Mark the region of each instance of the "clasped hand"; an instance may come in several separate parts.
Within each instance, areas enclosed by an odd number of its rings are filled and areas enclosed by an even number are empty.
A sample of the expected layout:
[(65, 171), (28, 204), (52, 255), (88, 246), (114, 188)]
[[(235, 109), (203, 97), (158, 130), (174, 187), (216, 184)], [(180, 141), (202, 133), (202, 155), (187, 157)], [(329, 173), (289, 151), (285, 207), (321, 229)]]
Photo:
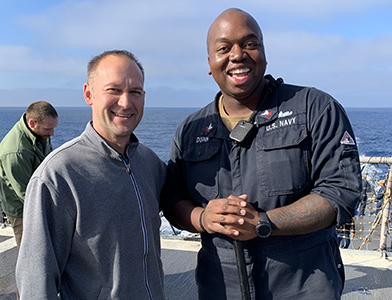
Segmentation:
[(206, 231), (211, 234), (214, 233), (220, 233), (228, 236), (234, 239), (245, 241), (256, 237), (255, 228), (258, 222), (258, 213), (251, 204), (247, 203), (247, 195), (236, 196), (230, 195), (230, 197), (210, 200), (205, 209), (202, 219), (203, 225)]

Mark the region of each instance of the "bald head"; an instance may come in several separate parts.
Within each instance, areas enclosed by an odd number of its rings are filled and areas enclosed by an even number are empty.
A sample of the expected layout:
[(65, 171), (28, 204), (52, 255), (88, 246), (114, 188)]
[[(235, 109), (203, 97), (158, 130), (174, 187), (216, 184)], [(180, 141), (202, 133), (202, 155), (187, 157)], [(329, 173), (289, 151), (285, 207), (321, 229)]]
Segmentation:
[(261, 30), (256, 20), (248, 13), (240, 9), (236, 8), (229, 8), (221, 13), (214, 21), (210, 27), (208, 31), (207, 38), (207, 48), (208, 54), (210, 51), (210, 46), (215, 43), (214, 39), (219, 31), (223, 28), (229, 26), (232, 20), (237, 19), (241, 19), (241, 24), (235, 24), (238, 26), (246, 26), (253, 29), (253, 30), (258, 36), (258, 37), (262, 43), (263, 38)]

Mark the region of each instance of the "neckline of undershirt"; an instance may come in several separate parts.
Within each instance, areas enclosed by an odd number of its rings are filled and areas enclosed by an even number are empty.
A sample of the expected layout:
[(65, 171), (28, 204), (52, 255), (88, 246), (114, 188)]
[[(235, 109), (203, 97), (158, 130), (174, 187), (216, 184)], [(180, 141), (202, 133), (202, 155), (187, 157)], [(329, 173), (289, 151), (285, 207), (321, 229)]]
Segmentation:
[(242, 120), (248, 120), (252, 114), (251, 112), (250, 114), (243, 116), (229, 116), (225, 110), (223, 102), (223, 95), (221, 95), (218, 102), (218, 108), (220, 116), (223, 122), (227, 129), (231, 132), (238, 122)]

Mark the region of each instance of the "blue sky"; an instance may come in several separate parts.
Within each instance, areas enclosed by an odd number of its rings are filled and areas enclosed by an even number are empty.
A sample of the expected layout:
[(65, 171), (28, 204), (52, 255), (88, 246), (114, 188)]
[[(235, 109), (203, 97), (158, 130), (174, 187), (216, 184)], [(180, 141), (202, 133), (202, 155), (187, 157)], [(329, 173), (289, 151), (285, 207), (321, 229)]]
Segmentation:
[(305, 0), (284, 0), (276, 1), (254, 0), (241, 1), (199, 0), (137, 0), (76, 0), (62, 1), (0, 0), (0, 106), (25, 106), (34, 101), (44, 99), (58, 106), (85, 106), (82, 93), (82, 86), (86, 79), (86, 65), (90, 58), (108, 49), (126, 49), (131, 51), (140, 59), (146, 70), (146, 106), (165, 107), (202, 107), (211, 101), (219, 89), (209, 74), (205, 41), (208, 28), (214, 19), (226, 8), (237, 7), (249, 12), (259, 23), (263, 31), (268, 64), (267, 72), (275, 77), (281, 77), (288, 83), (317, 87), (329, 93), (346, 107), (392, 107), (392, 0), (333, 0), (327, 1)]

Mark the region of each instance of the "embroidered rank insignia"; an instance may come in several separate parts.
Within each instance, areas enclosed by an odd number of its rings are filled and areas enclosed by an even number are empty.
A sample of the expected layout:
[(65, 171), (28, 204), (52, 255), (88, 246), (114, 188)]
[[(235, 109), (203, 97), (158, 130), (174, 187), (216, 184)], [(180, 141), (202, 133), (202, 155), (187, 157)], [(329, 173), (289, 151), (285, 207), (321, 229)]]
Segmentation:
[(211, 122), (209, 126), (206, 126), (205, 130), (206, 132), (210, 132), (213, 128), (212, 124)]
[(355, 141), (354, 140), (347, 131), (345, 131), (341, 140), (340, 141), (341, 144), (344, 145), (355, 145)]
[(272, 115), (272, 111), (265, 110), (261, 115), (265, 117), (268, 117)]
[(273, 115), (274, 116), (276, 112), (276, 110), (272, 110), (274, 109), (270, 110), (266, 110), (260, 113), (260, 116), (268, 120), (272, 119)]

